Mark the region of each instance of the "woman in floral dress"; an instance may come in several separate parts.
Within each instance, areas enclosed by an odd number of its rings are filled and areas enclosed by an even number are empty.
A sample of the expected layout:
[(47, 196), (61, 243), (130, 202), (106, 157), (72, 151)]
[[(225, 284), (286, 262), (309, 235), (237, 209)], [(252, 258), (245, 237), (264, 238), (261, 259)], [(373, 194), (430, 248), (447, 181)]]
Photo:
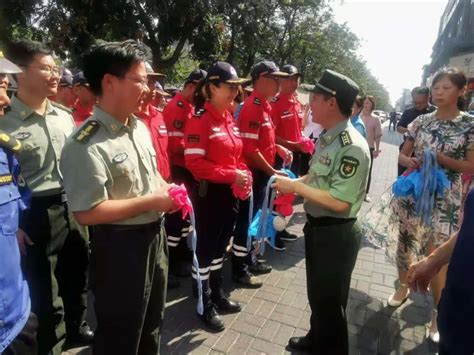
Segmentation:
[[(458, 222), (462, 199), (462, 173), (474, 174), (474, 117), (466, 113), (459, 111), (457, 103), (464, 93), (467, 81), (465, 75), (456, 69), (446, 69), (441, 71), (434, 77), (432, 85), (432, 99), (438, 110), (431, 113), (420, 116), (408, 126), (407, 139), (400, 153), (399, 160), (400, 164), (410, 169), (416, 169), (420, 167), (422, 154), (425, 149), (430, 149), (436, 153), (439, 166), (443, 168), (450, 183), (449, 187), (443, 196), (436, 196), (432, 216), (432, 223), (430, 227), (423, 226), (415, 211), (416, 201), (412, 196), (396, 199), (392, 205), (394, 214), (398, 217), (398, 243), (392, 243), (396, 250), (392, 250), (396, 260), (399, 272), (400, 286), (396, 292), (389, 297), (388, 304), (396, 307), (401, 305), (407, 298), (409, 293), (406, 280), (407, 270), (416, 257), (423, 255), (428, 255), (436, 248), (445, 242), (458, 228)], [(429, 330), (429, 336), (434, 342), (439, 341), (436, 319), (436, 307), (445, 283), (446, 268), (443, 268), (437, 276), (432, 279), (431, 286), (435, 306), (432, 315), (432, 321)], [(416, 157), (411, 157), (413, 151)]]

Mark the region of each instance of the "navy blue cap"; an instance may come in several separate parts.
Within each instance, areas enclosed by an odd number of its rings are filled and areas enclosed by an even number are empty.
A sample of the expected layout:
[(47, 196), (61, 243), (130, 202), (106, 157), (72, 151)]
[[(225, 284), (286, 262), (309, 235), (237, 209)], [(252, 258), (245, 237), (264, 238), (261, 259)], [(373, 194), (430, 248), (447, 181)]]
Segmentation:
[(87, 80), (84, 75), (83, 71), (79, 71), (81, 72), (76, 73), (73, 78), (73, 86), (80, 85), (85, 86), (89, 86), (89, 84)]
[(63, 67), (62, 69), (61, 67), (61, 77), (59, 81), (59, 86), (66, 87), (72, 87), (73, 85), (73, 77), (72, 72), (68, 69)]
[(286, 73), (290, 76), (302, 76), (301, 73), (299, 73), (297, 68), (294, 66), (290, 64), (286, 64), (288, 65), (284, 65), (281, 69), (282, 72)]
[(207, 77), (207, 73), (205, 70), (199, 69), (195, 69), (197, 70), (192, 71), (189, 75), (185, 82), (186, 83), (197, 83), (206, 78)]
[(219, 61), (213, 64), (209, 70), (205, 81), (212, 82), (220, 82), (240, 85), (245, 83), (249, 81), (249, 79), (239, 78), (236, 71), (234, 67), (228, 63)]
[(252, 68), (251, 72), (251, 76), (253, 80), (257, 80), (260, 76), (265, 75), (269, 75), (281, 77), (289, 77), (288, 73), (283, 73), (285, 72), (280, 71), (279, 67), (273, 62), (271, 61), (266, 60), (259, 62)]

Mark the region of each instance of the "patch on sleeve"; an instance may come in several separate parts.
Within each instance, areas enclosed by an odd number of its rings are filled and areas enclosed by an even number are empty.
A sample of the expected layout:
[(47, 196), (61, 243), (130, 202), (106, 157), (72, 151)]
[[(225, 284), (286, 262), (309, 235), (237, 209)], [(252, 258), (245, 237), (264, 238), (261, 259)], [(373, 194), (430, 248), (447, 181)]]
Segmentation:
[(254, 98), (253, 103), (257, 105), (260, 105), (261, 103), (260, 99), (256, 98)]
[(187, 142), (193, 143), (197, 143), (200, 142), (200, 135), (196, 135), (192, 134), (194, 135), (188, 135), (187, 140)]
[(349, 133), (348, 131), (342, 131), (340, 135), (341, 144), (343, 147), (349, 145), (353, 143)]
[(270, 101), (273, 103), (277, 102), (278, 100), (279, 102), (279, 97), (275, 97)]
[(249, 128), (254, 129), (258, 129), (260, 127), (260, 123), (257, 121), (250, 121), (249, 124)]
[(90, 120), (92, 121), (88, 121), (75, 135), (74, 138), (78, 141), (82, 143), (87, 143), (91, 137), (95, 134), (100, 127), (99, 123), (96, 121)]
[(359, 160), (353, 157), (349, 156), (343, 156), (341, 160), (341, 163), (339, 169), (339, 174), (340, 174), (342, 178), (346, 179), (350, 178), (354, 176), (358, 168), (359, 164)]

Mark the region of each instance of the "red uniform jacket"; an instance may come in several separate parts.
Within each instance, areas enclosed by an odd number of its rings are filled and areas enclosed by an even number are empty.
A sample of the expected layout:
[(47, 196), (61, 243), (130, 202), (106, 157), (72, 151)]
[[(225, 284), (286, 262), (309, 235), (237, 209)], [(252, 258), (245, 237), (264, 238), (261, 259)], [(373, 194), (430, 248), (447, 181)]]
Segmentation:
[(78, 100), (77, 100), (73, 106), (72, 111), (72, 115), (75, 122), (76, 126), (80, 126), (83, 122), (93, 114), (93, 106), (89, 107), (91, 108), (86, 108), (81, 105)]
[(158, 170), (162, 177), (166, 180), (170, 177), (170, 166), (168, 154), (168, 134), (162, 113), (153, 105), (149, 104), (148, 109), (149, 115), (142, 112), (136, 114), (147, 127), (150, 133), (154, 149), (156, 153)]
[(265, 98), (254, 91), (251, 96), (246, 99), (239, 115), (237, 123), (239, 128), (244, 146), (244, 153), (260, 152), (268, 163), (274, 167), (276, 150), (275, 139), (275, 133), (273, 124), (271, 118), (271, 107)]
[(275, 132), (276, 136), (291, 142), (299, 142), (302, 136), (302, 120), (303, 114), (301, 105), (293, 95), (288, 95), (281, 93), (271, 101), (271, 105), (272, 109), (271, 114), (272, 119), (275, 126)]
[(184, 99), (181, 93), (177, 93), (164, 109), (163, 114), (169, 137), (168, 146), (171, 165), (177, 165), (183, 167), (185, 166), (184, 161), (184, 129), (187, 122), (194, 114), (194, 108), (189, 102)]
[(185, 129), (185, 159), (186, 167), (193, 175), (198, 180), (205, 180), (215, 183), (231, 184), (235, 182), (236, 176), (236, 169), (242, 169), (246, 167), (242, 159), (242, 142), (239, 134), (239, 130), (234, 124), (233, 116), (227, 111), (221, 116), (210, 103), (205, 103), (204, 108), (197, 111), (195, 115), (187, 122)]

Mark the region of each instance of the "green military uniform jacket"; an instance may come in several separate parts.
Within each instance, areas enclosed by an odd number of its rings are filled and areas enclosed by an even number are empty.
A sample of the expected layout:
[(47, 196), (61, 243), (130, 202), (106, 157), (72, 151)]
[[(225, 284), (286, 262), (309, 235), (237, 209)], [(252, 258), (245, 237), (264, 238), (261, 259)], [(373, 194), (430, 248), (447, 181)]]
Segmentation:
[[(89, 210), (105, 200), (117, 200), (128, 199), (149, 194), (164, 187), (166, 183), (158, 172), (156, 162), (156, 154), (148, 131), (145, 125), (132, 115), (127, 126), (98, 107), (95, 107), (93, 115), (81, 125), (67, 141), (61, 157), (61, 169), (64, 174), (64, 183), (69, 207), (72, 212), (85, 211)], [(134, 217), (114, 223), (124, 225), (154, 223), (161, 217), (161, 213), (152, 210)]]
[(62, 189), (62, 175), (59, 166), (61, 152), (67, 138), (76, 128), (72, 117), (68, 111), (51, 101), (47, 100), (45, 115), (40, 115), (13, 95), (11, 102), (10, 109), (0, 121), (0, 130), (7, 132), (21, 142), (23, 148), (19, 154), (19, 160), (25, 180), (32, 191), (33, 196), (48, 196), (60, 193)]
[(329, 130), (322, 133), (318, 140), (314, 155), (311, 160), (309, 172), (305, 180), (306, 184), (318, 189), (328, 191), (332, 197), (350, 204), (350, 208), (346, 212), (340, 213), (325, 209), (314, 203), (306, 200), (304, 206), (306, 213), (314, 217), (355, 218), (363, 202), (365, 195), (370, 164), (370, 157), (369, 148), (365, 139), (352, 125), (349, 120), (345, 120)]

